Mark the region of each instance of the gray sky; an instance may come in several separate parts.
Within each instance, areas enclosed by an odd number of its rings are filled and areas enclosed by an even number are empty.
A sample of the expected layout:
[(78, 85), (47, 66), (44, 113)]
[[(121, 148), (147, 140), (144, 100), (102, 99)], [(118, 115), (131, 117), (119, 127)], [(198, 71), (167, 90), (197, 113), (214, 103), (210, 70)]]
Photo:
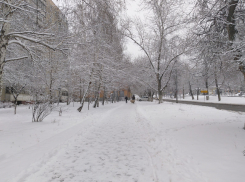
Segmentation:
[[(129, 18), (134, 18), (138, 17), (138, 18), (142, 19), (144, 18), (143, 14), (140, 10), (140, 0), (126, 0), (126, 12), (125, 12)], [(125, 53), (131, 56), (132, 58), (132, 59), (137, 57), (138, 56), (142, 54), (142, 52), (138, 46), (134, 43), (131, 40), (127, 39), (125, 47), (126, 48)]]

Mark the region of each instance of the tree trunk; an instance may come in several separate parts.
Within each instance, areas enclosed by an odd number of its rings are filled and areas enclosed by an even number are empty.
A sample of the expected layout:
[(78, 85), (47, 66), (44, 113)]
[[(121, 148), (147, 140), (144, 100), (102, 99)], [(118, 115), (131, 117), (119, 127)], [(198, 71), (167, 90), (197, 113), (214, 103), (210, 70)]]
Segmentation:
[(178, 103), (178, 73), (176, 68), (175, 82), (176, 86), (175, 92), (176, 96), (176, 103)]
[[(85, 92), (83, 97), (81, 106), (77, 109), (80, 113), (82, 109), (87, 95), (91, 84), (93, 82), (89, 82), (89, 84), (86, 92)], [(88, 102), (89, 104), (89, 100), (88, 98)]]
[(81, 81), (81, 77), (80, 80), (80, 105), (82, 101), (82, 90)]
[(175, 92), (176, 96), (176, 103), (178, 103), (178, 92), (177, 88)]
[(235, 28), (235, 19), (234, 15), (237, 5), (239, 1), (240, 0), (231, 0), (229, 3), (228, 10), (227, 21), (230, 23), (227, 23), (227, 28), (229, 40), (231, 41), (235, 40), (236, 29)]
[(17, 98), (15, 101), (14, 112), (14, 114), (16, 114), (17, 106)]
[(61, 93), (61, 89), (59, 87), (58, 100), (58, 104), (57, 104), (59, 107)]
[(66, 93), (68, 93), (67, 100), (67, 105), (69, 105), (70, 95), (69, 91)]
[(208, 91), (209, 88), (208, 83), (208, 79), (206, 79), (206, 83), (205, 81), (207, 91), (207, 95), (206, 100), (209, 100), (209, 89)]
[(151, 94), (150, 92), (151, 96), (151, 102), (153, 102), (153, 93), (151, 88)]
[[(219, 89), (218, 82), (217, 78), (215, 78), (215, 80), (216, 88), (218, 96), (218, 101), (221, 101), (221, 98)], [(216, 76), (215, 75), (215, 77), (216, 77)]]
[(192, 91), (191, 84), (189, 80), (189, 90), (192, 97), (192, 100), (194, 100), (194, 97)]
[(159, 73), (157, 74), (158, 86), (158, 90), (159, 100), (159, 104), (163, 102), (162, 100), (163, 96), (163, 94), (161, 88), (161, 81), (159, 77)]
[(205, 83), (207, 91), (207, 95), (209, 95), (209, 91), (208, 90), (209, 88), (208, 83), (208, 79), (206, 79)]
[(88, 111), (89, 109), (90, 101), (90, 97), (88, 97)]
[(245, 87), (244, 89), (245, 85), (245, 66), (241, 65), (240, 64), (239, 69), (243, 75), (244, 76), (243, 87), (243, 91), (245, 91)]
[(215, 79), (215, 83), (218, 96), (218, 101), (221, 101), (220, 93), (218, 83), (217, 72), (216, 61), (215, 63), (215, 71), (214, 75)]
[(98, 100), (98, 96), (96, 96), (95, 99), (94, 103), (93, 108), (96, 108)]
[[(13, 12), (9, 11), (7, 16), (6, 21), (5, 23), (4, 21), (1, 27), (2, 27), (0, 34), (0, 101), (3, 101), (4, 99), (3, 97), (2, 99), (3, 83), (3, 79), (4, 67), (6, 56), (7, 48), (9, 40), (9, 36), (5, 36), (8, 34), (9, 34), (10, 26), (12, 15)], [(9, 8), (2, 8), (6, 10), (7, 9), (12, 7), (7, 7)], [(7, 14), (7, 12), (2, 12), (5, 13)]]
[(197, 89), (197, 100), (199, 100), (199, 86)]
[(158, 91), (159, 97), (159, 104), (163, 102), (162, 100), (163, 94), (162, 96), (162, 91), (160, 91), (162, 90)]
[[(81, 106), (77, 109), (80, 113), (82, 109), (87, 95), (89, 91), (90, 87), (92, 83), (93, 73), (94, 69), (92, 68), (90, 75), (90, 79), (86, 92), (84, 93), (81, 105)], [(89, 99), (88, 102), (89, 104)]]
[[(230, 85), (228, 84), (229, 91), (229, 95), (232, 95), (232, 91)], [(244, 77), (244, 79), (245, 79), (245, 78)]]
[(93, 107), (94, 108), (98, 107), (98, 102), (99, 104), (98, 100), (99, 100), (98, 96), (96, 96)]
[(12, 96), (13, 96), (15, 100), (14, 101), (14, 114), (18, 113), (17, 112), (17, 102), (19, 94), (14, 94), (12, 90)]
[(184, 93), (184, 85), (183, 88), (183, 100), (185, 98)]
[(103, 97), (102, 102), (103, 107), (104, 106), (105, 98), (105, 87), (104, 85)]
[(111, 100), (112, 98), (112, 103), (113, 103), (115, 95), (114, 97), (114, 90), (112, 95), (110, 96), (112, 96)]
[(52, 95), (52, 89), (53, 81), (52, 77), (53, 79), (52, 73), (52, 69), (50, 72), (50, 78), (49, 91), (49, 101), (51, 105), (53, 101), (51, 100), (53, 100)]
[(94, 106), (92, 107), (96, 108), (96, 106), (99, 107), (100, 92), (101, 85), (102, 83), (101, 84), (102, 80), (102, 67), (103, 66), (99, 65), (99, 84), (98, 89), (95, 94), (96, 97), (95, 98)]
[(119, 102), (120, 91), (118, 91), (117, 100)]
[(3, 96), (4, 98), (3, 91), (3, 85), (4, 87), (3, 80), (3, 73), (4, 63), (1, 64), (0, 62), (0, 101), (4, 101), (4, 100)]

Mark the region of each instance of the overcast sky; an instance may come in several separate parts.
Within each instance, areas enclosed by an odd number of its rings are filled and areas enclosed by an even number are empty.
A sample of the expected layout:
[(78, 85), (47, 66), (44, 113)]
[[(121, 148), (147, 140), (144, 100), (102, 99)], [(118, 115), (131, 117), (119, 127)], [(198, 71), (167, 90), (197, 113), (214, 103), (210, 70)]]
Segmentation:
[[(131, 18), (137, 18), (135, 17), (142, 19), (144, 18), (144, 16), (140, 8), (140, 0), (126, 0), (126, 5), (127, 9), (126, 10), (126, 14)], [(130, 55), (132, 58), (132, 59), (138, 56), (143, 54), (142, 50), (134, 43), (130, 40), (128, 39), (125, 47), (126, 47), (125, 53)]]
[[(126, 0), (126, 14), (131, 18), (135, 18), (137, 17), (143, 19), (143, 14), (140, 10), (140, 0)], [(126, 48), (125, 53), (130, 55), (133, 59), (134, 58), (142, 54), (143, 54), (139, 47), (134, 43), (130, 40), (128, 38), (125, 46)]]

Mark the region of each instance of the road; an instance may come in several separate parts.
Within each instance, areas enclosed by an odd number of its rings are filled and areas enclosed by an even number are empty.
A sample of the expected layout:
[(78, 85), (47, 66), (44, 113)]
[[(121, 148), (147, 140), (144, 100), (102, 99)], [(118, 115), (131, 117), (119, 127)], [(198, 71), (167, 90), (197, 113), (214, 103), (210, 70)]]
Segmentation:
[[(218, 103), (202, 102), (192, 101), (188, 101), (178, 100), (178, 103), (182, 104), (195, 105), (202, 106), (213, 107), (217, 109), (227, 110), (230, 111), (241, 112), (245, 112), (245, 105), (239, 104), (234, 104)], [(162, 100), (168, 102), (176, 103), (176, 100), (164, 99)]]

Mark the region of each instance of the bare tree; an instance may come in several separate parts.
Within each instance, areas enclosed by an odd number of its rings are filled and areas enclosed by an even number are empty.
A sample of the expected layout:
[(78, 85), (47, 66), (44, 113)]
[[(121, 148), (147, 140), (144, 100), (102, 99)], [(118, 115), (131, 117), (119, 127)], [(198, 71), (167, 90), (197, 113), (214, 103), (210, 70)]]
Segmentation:
[[(147, 25), (140, 21), (132, 21), (128, 20), (123, 26), (125, 31), (124, 30), (124, 35), (133, 41), (143, 51), (146, 58), (149, 64), (149, 69), (154, 76), (157, 83), (157, 88), (152, 85), (151, 83), (147, 83), (149, 87), (158, 92), (159, 98), (159, 103), (163, 102), (162, 101), (163, 91), (167, 86), (170, 80), (174, 66), (178, 58), (186, 52), (187, 48), (184, 44), (185, 41), (176, 34), (180, 29), (181, 25), (183, 25), (183, 20), (178, 17), (177, 9), (179, 10), (180, 1), (160, 1), (155, 0), (151, 1), (144, 1), (145, 8), (150, 12), (148, 16), (149, 21)], [(133, 31), (132, 25), (135, 25), (136, 34), (134, 30)]]
[[(202, 46), (206, 53), (209, 52), (209, 57), (210, 61), (214, 62), (213, 67), (217, 72), (214, 73), (215, 81), (217, 83), (219, 79), (217, 78), (220, 76), (218, 72), (222, 66), (218, 64), (220, 63), (225, 64), (229, 63), (232, 68), (232, 64), (236, 65), (241, 72), (245, 77), (245, 67), (243, 55), (244, 49), (244, 21), (245, 17), (244, 12), (244, 1), (236, 0), (229, 0), (225, 1), (221, 0), (203, 0), (199, 1), (196, 1), (196, 5), (195, 10), (196, 10), (195, 17), (197, 28), (198, 26), (196, 33), (203, 42)], [(229, 57), (229, 60), (224, 58)], [(233, 63), (230, 61), (233, 60)]]

